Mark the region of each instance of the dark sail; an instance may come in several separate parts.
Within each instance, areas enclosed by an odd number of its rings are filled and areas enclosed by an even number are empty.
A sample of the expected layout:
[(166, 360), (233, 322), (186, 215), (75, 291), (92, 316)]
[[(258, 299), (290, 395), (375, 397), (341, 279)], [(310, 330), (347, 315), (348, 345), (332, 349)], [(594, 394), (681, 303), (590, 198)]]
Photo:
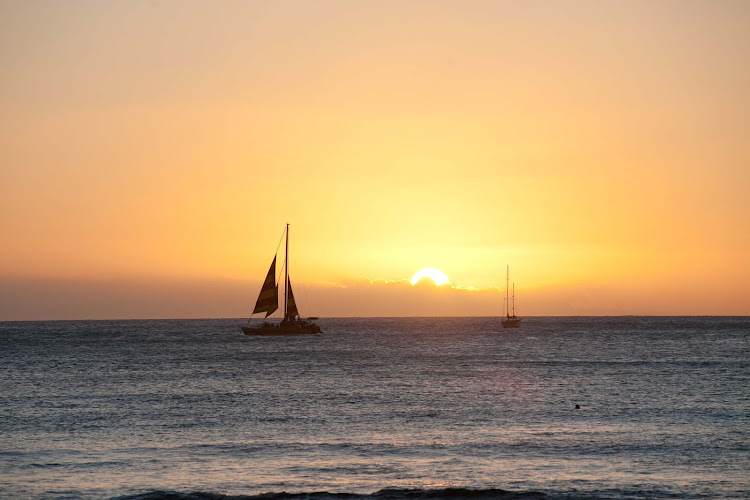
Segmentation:
[(289, 280), (288, 285), (287, 308), (287, 318), (294, 318), (300, 315), (299, 314), (294, 297), (291, 286), (291, 282)]
[(276, 258), (275, 256), (264, 282), (256, 303), (253, 314), (265, 312), (267, 317), (278, 309), (278, 288), (275, 282), (276, 270)]

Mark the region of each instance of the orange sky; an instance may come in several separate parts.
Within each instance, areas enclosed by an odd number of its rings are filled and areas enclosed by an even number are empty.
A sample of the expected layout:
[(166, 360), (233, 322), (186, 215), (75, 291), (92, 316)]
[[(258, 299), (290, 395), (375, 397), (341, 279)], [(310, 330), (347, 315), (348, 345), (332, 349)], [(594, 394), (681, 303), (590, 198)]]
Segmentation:
[[(510, 263), (522, 314), (750, 314), (750, 143), (746, 126), (750, 110), (750, 3), (693, 1), (657, 2), (385, 2), (7, 1), (0, 3), (0, 231), (0, 319), (107, 317), (247, 316), (286, 222), (292, 223), (292, 277), (305, 293), (310, 315), (498, 314), (506, 264)], [(456, 286), (484, 291), (408, 289), (376, 280), (403, 281), (425, 266), (442, 269)]]

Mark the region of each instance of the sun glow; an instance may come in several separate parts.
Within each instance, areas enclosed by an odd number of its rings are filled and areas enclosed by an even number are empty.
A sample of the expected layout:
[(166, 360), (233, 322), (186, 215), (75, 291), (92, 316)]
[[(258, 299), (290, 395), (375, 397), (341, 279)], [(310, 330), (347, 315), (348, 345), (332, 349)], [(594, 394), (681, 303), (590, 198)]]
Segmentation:
[(422, 278), (427, 277), (433, 280), (435, 285), (439, 286), (450, 282), (447, 276), (441, 271), (437, 269), (433, 268), (424, 268), (416, 273), (411, 280), (411, 285), (416, 285)]

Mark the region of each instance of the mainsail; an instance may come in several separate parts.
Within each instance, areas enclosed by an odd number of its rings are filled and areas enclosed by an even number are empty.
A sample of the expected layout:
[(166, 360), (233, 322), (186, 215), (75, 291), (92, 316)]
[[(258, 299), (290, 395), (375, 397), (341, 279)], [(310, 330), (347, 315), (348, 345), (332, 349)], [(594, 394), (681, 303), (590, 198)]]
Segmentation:
[(267, 317), (278, 309), (278, 287), (275, 282), (276, 270), (276, 256), (275, 256), (269, 270), (262, 287), (252, 314), (265, 312)]
[(291, 286), (291, 281), (288, 281), (287, 284), (288, 288), (287, 303), (287, 307), (286, 318), (296, 318), (299, 314), (294, 297)]

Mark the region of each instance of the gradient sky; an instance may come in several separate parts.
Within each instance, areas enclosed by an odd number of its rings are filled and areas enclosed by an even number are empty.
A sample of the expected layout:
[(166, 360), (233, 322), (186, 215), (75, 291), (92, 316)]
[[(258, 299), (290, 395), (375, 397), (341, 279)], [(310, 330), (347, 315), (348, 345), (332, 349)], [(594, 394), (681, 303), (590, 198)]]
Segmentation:
[[(329, 316), (499, 314), (506, 264), (510, 264), (521, 314), (750, 314), (750, 3), (742, 1), (690, 2), (309, 1), (23, 1), (0, 1), (0, 231), (0, 319), (248, 316), (286, 222), (291, 223), (291, 269), (305, 313)], [(455, 286), (404, 288), (403, 282), (424, 266), (443, 270)]]

